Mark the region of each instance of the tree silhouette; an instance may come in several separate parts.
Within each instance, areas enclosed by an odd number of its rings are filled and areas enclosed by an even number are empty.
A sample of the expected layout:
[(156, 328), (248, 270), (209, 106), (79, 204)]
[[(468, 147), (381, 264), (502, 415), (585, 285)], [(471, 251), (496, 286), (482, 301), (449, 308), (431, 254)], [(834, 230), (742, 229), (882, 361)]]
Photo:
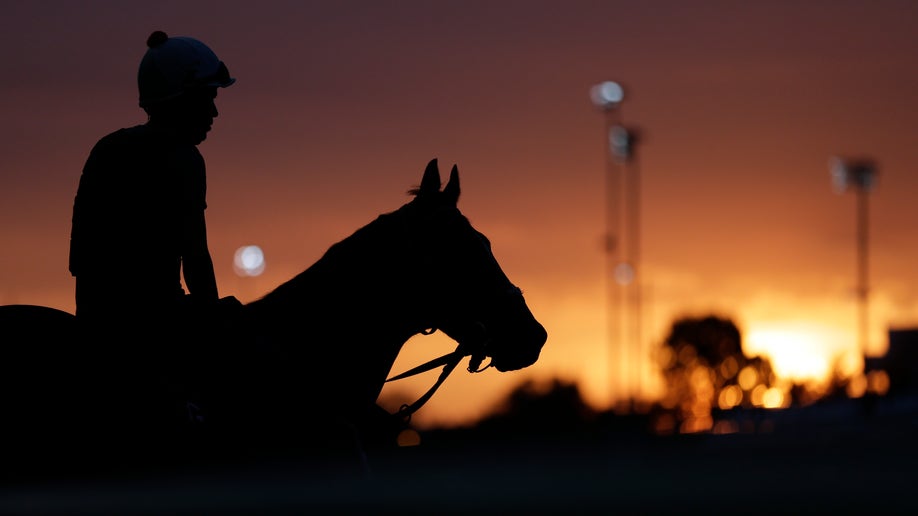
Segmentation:
[[(659, 351), (659, 360), (666, 388), (662, 397), (655, 427), (660, 432), (676, 431), (684, 433), (724, 429), (715, 427), (713, 412), (737, 408), (774, 407), (785, 406), (789, 400), (788, 394), (776, 388), (776, 379), (769, 361), (761, 357), (747, 357), (743, 352), (740, 331), (732, 320), (714, 315), (700, 317), (687, 317), (676, 320)], [(737, 431), (735, 427), (726, 427), (726, 431)]]
[(516, 387), (493, 413), (478, 423), (479, 428), (488, 431), (512, 431), (517, 434), (524, 432), (531, 435), (551, 435), (579, 431), (596, 417), (596, 411), (583, 400), (579, 387), (576, 383), (555, 378), (548, 382), (524, 381)]

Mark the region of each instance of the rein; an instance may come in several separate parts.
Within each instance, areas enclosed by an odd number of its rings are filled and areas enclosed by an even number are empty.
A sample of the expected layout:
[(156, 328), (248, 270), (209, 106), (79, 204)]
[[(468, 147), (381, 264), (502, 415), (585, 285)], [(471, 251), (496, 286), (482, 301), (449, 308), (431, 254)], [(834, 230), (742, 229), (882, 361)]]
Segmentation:
[[(463, 358), (467, 356), (471, 356), (467, 370), (471, 373), (481, 372), (490, 367), (490, 363), (481, 368), (481, 363), (485, 357), (486, 342), (477, 345), (474, 350), (468, 350), (469, 345), (460, 342), (455, 351), (443, 355), (390, 378), (386, 382), (394, 381), (419, 374), (441, 366), (443, 368), (437, 380), (429, 390), (413, 403), (402, 405), (395, 415), (406, 422), (410, 422), (411, 416), (427, 402)], [(425, 335), (431, 334), (437, 329), (431, 329), (421, 332)]]
[[(466, 339), (460, 340), (455, 351), (443, 355), (386, 380), (386, 383), (425, 372), (437, 367), (444, 366), (437, 380), (428, 391), (412, 404), (403, 404), (394, 416), (404, 419), (406, 423), (410, 421), (411, 416), (427, 402), (455, 368), (463, 357), (469, 356), (470, 358), (467, 370), (471, 373), (481, 372), (491, 366), (490, 362), (482, 368), (481, 363), (486, 357), (489, 340), (485, 325), (478, 321), (482, 333), (485, 337), (481, 339), (473, 339), (475, 344), (469, 344)], [(511, 284), (504, 295), (522, 297), (522, 290)], [(437, 328), (430, 328), (419, 332), (425, 335), (429, 335), (435, 332)]]

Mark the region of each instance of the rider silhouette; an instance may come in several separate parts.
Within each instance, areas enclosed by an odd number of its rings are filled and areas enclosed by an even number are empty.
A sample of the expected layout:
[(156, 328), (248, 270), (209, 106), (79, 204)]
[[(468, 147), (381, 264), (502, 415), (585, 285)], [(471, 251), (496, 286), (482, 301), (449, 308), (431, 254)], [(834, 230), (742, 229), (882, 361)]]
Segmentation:
[[(69, 268), (75, 279), (76, 319), (96, 337), (91, 341), (117, 354), (108, 358), (124, 359), (125, 370), (162, 370), (200, 353), (190, 348), (211, 334), (209, 327), (221, 313), (240, 304), (234, 297), (219, 298), (212, 259), (208, 246), (205, 219), (206, 197), (205, 161), (196, 146), (204, 141), (218, 113), (215, 103), (218, 88), (226, 88), (235, 82), (224, 63), (201, 41), (188, 37), (170, 37), (158, 30), (150, 34), (138, 72), (139, 104), (148, 115), (147, 123), (114, 131), (100, 139), (92, 149), (83, 169), (73, 207)], [(184, 277), (187, 294), (181, 285)]]

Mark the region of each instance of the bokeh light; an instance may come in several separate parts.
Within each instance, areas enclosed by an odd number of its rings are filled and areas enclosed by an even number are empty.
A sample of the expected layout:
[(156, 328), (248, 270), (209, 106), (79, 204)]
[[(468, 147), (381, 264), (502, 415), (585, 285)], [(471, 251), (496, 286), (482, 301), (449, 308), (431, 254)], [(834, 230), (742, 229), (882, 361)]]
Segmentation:
[(602, 109), (611, 109), (615, 107), (623, 101), (624, 93), (623, 88), (617, 83), (613, 81), (606, 81), (592, 87), (591, 92), (591, 100), (596, 106)]
[(264, 254), (260, 247), (256, 245), (246, 245), (237, 249), (234, 256), (234, 270), (238, 276), (245, 277), (253, 277), (258, 276), (264, 272), (266, 266)]

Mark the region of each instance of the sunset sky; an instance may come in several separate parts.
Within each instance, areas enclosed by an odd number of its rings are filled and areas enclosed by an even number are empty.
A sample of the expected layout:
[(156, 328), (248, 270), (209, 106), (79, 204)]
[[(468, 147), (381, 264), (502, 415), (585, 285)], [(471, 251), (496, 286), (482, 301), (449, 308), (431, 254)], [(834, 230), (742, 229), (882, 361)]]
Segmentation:
[[(676, 316), (716, 314), (732, 318), (743, 332), (746, 354), (766, 354), (785, 378), (819, 378), (829, 371), (835, 359), (856, 351), (855, 196), (832, 191), (828, 162), (833, 155), (871, 157), (879, 164), (878, 183), (870, 198), (871, 355), (884, 353), (888, 328), (918, 326), (918, 219), (915, 128), (918, 118), (918, 2), (874, 0), (761, 1), (357, 1), (40, 1), (0, 1), (0, 238), (0, 304), (40, 304), (73, 311), (73, 281), (67, 269), (71, 209), (81, 169), (92, 145), (106, 133), (146, 120), (137, 103), (136, 71), (150, 31), (203, 39), (226, 63), (238, 83), (218, 94), (220, 116), (201, 150), (207, 161), (209, 238), (221, 293), (251, 301), (309, 266), (332, 244), (374, 218), (403, 204), (431, 157), (460, 168), (463, 192), (459, 207), (492, 242), (495, 254), (550, 335), (539, 362), (520, 372), (455, 373), (416, 417), (417, 422), (462, 422), (489, 410), (513, 387), (526, 378), (577, 380), (589, 401), (602, 407), (624, 393), (652, 393), (653, 367), (649, 360), (619, 365), (606, 337), (603, 251), (605, 143), (603, 114), (590, 103), (590, 87), (604, 80), (620, 81), (627, 93), (620, 112), (626, 124), (641, 128), (637, 167), (642, 179), (641, 218), (644, 343), (628, 354), (636, 360), (660, 344)], [(395, 368), (400, 371), (450, 349), (450, 342), (433, 335), (410, 340)], [(261, 245), (268, 263), (263, 276), (242, 279), (233, 272), (233, 251), (245, 244)], [(430, 375), (389, 387), (408, 397), (419, 397), (436, 378)], [(642, 371), (629, 386), (620, 381), (622, 369)]]

